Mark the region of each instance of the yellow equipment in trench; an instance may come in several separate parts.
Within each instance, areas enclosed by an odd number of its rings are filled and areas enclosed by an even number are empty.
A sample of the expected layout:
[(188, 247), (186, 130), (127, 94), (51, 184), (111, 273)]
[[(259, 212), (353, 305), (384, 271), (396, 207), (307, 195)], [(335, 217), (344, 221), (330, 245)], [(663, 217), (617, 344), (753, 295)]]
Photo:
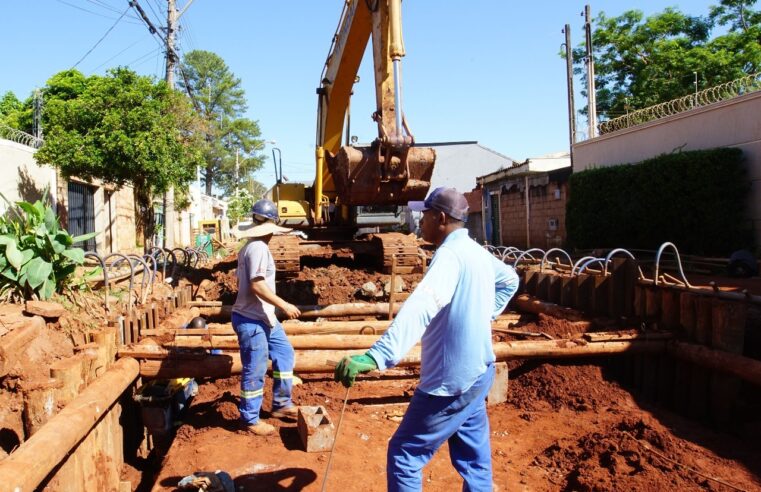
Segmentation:
[[(348, 0), (345, 4), (317, 89), (318, 99), (315, 178), (313, 186), (284, 183), (275, 163), (277, 182), (269, 194), (278, 207), (281, 221), (284, 225), (308, 231), (311, 239), (329, 241), (344, 239), (346, 248), (357, 244), (348, 240), (358, 228), (385, 225), (381, 222), (389, 218), (373, 221), (373, 212), (393, 210), (411, 200), (423, 200), (427, 194), (436, 158), (434, 148), (416, 147), (401, 106), (401, 59), (405, 54), (401, 28), (401, 0)], [(371, 117), (377, 123), (378, 137), (367, 147), (342, 144), (352, 90), (364, 52), (371, 37), (375, 79), (376, 108)], [(376, 254), (382, 255), (384, 266), (388, 268), (395, 253), (415, 254), (417, 248), (416, 239), (397, 233), (375, 235)], [(299, 270), (299, 239), (293, 236), (278, 236), (269, 243), (279, 271)]]

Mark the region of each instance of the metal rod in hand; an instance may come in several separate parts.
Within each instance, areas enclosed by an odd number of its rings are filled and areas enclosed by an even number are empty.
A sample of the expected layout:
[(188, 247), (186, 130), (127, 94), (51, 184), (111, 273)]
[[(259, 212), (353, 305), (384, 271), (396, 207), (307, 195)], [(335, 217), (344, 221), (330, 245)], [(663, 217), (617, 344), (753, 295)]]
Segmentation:
[(324, 492), (326, 491), (326, 486), (332, 461), (333, 457), (333, 453), (335, 448), (340, 430), (342, 421), (344, 416), (344, 413), (348, 399), (350, 387), (347, 387), (341, 412), (338, 422), (334, 439), (330, 452), (330, 454), (325, 473), (322, 485), (321, 491)]

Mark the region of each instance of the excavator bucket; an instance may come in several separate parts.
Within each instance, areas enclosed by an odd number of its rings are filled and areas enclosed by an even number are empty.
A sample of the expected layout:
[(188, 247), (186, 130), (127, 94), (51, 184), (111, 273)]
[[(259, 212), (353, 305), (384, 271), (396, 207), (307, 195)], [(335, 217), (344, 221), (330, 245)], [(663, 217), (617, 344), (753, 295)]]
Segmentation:
[(328, 158), (328, 167), (333, 178), (340, 203), (347, 205), (405, 205), (412, 200), (423, 200), (428, 192), (436, 157), (435, 149), (425, 147), (409, 147), (396, 151), (385, 149), (381, 145), (375, 144), (369, 147), (361, 147), (343, 146), (335, 156)]

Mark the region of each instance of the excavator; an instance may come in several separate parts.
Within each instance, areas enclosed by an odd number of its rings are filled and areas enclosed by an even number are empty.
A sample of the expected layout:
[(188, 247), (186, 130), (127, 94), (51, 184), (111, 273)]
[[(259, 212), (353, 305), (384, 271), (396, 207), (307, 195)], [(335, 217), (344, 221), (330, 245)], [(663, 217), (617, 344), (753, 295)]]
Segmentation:
[[(303, 240), (296, 236), (277, 236), (269, 243), (278, 270), (284, 273), (297, 272), (300, 268), (300, 256), (310, 249), (345, 249), (377, 258), (387, 271), (395, 260), (400, 271), (414, 267), (417, 245), (416, 239), (397, 232), (379, 233), (357, 239), (354, 235), (362, 228), (387, 225), (394, 211), (411, 200), (423, 200), (428, 191), (436, 159), (434, 148), (417, 147), (402, 110), (401, 58), (405, 55), (401, 24), (401, 0), (346, 0), (316, 92), (318, 97), (315, 180), (311, 187), (301, 184), (284, 182), (276, 167), (276, 184), (267, 195), (277, 204), (281, 221), (284, 225), (305, 231), (309, 239)], [(348, 128), (350, 98), (364, 52), (372, 38), (376, 103), (372, 118), (377, 123), (377, 137), (369, 146), (350, 145)]]

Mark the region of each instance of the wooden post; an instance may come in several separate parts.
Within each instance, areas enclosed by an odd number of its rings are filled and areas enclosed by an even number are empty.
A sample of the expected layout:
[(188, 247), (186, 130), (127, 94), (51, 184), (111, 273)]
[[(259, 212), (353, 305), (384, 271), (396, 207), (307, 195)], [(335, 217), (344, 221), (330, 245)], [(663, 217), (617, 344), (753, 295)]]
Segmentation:
[(35, 339), (40, 336), (42, 330), (45, 326), (45, 322), (43, 318), (39, 316), (34, 316), (28, 320), (25, 325), (14, 329), (0, 338), (0, 377), (5, 376), (8, 372), (17, 362), (25, 357), (27, 346)]
[(559, 297), (558, 304), (565, 307), (573, 307), (574, 278), (568, 275), (561, 275), (560, 278), (560, 293)]
[[(659, 355), (658, 360), (657, 391), (657, 400), (665, 407), (671, 409), (675, 408), (674, 382), (676, 375), (676, 365), (674, 359), (666, 355)], [(661, 304), (659, 329), (675, 330), (679, 327), (680, 304), (678, 292), (664, 287), (661, 291)]]
[(392, 253), (391, 266), (390, 286), (389, 291), (389, 301), (388, 320), (392, 320), (394, 316), (394, 311), (396, 294), (397, 264), (397, 255)]
[(609, 316), (609, 291), (610, 277), (606, 276), (594, 276), (594, 284), (591, 311), (594, 315), (601, 316)]
[(24, 408), (23, 413), (24, 430), (27, 437), (34, 435), (54, 414), (57, 409), (57, 395), (62, 387), (62, 383), (53, 379), (49, 379), (41, 382), (28, 383), (22, 387)]
[[(714, 349), (720, 350), (734, 354), (742, 354), (747, 313), (747, 307), (745, 303), (713, 299), (711, 343)], [(737, 399), (741, 389), (741, 382), (736, 378), (715, 372), (711, 375), (710, 386), (710, 405), (712, 421), (721, 428), (729, 428), (736, 410)]]
[(594, 277), (586, 274), (580, 274), (575, 277), (574, 302), (572, 306), (573, 308), (585, 313), (591, 313), (592, 299), (594, 287)]
[(559, 304), (560, 302), (561, 276), (556, 273), (549, 273), (547, 280), (547, 301), (551, 303)]
[[(703, 367), (693, 366), (691, 371), (690, 390), (690, 398), (689, 403), (688, 416), (702, 422), (707, 422), (709, 413), (708, 409), (709, 399), (710, 371)], [(694, 338), (695, 342), (701, 345), (705, 345), (710, 342), (712, 318), (712, 300), (710, 297), (696, 296), (694, 300), (695, 302), (695, 324), (694, 329), (689, 330), (694, 333)]]
[(538, 274), (539, 272), (535, 270), (526, 270), (524, 276), (524, 281), (523, 283), (525, 292), (530, 295), (536, 295), (537, 289), (537, 285), (539, 278)]
[(536, 292), (535, 297), (541, 300), (545, 301), (549, 301), (549, 285), (551, 274), (543, 272), (537, 272), (537, 279)]
[[(692, 384), (692, 375), (693, 369), (699, 369), (691, 364), (681, 360), (677, 360), (675, 365), (674, 388), (674, 408), (679, 414), (687, 416), (689, 412), (690, 404), (690, 388)], [(687, 292), (681, 292), (679, 295), (679, 325), (677, 330), (682, 333), (688, 341), (694, 342), (696, 319), (695, 306), (697, 295)]]
[(76, 397), (85, 385), (85, 382), (82, 377), (83, 366), (85, 358), (83, 354), (78, 354), (54, 362), (50, 368), (50, 377), (59, 382), (61, 386), (57, 394), (57, 401), (61, 404), (66, 405)]

